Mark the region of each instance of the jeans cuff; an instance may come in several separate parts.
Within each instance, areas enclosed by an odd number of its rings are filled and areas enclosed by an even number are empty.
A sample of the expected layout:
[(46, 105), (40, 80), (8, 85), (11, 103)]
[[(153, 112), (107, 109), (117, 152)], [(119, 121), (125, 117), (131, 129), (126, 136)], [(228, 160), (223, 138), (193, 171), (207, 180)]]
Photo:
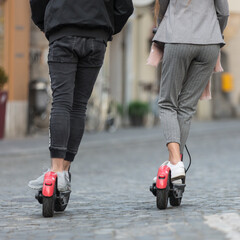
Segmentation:
[(76, 154), (71, 152), (68, 152), (67, 150), (64, 160), (66, 161), (73, 162)]
[(64, 159), (66, 155), (66, 150), (49, 148), (50, 150), (50, 157), (53, 158), (63, 158)]

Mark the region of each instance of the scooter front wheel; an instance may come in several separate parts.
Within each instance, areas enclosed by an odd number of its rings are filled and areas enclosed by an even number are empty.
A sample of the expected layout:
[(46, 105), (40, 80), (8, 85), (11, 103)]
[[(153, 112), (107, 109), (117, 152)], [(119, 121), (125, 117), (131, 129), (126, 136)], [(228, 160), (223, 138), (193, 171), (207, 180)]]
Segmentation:
[(168, 180), (167, 185), (165, 189), (157, 189), (156, 192), (156, 200), (157, 208), (161, 210), (163, 210), (167, 208), (168, 202), (169, 192), (170, 184), (169, 177), (168, 175)]

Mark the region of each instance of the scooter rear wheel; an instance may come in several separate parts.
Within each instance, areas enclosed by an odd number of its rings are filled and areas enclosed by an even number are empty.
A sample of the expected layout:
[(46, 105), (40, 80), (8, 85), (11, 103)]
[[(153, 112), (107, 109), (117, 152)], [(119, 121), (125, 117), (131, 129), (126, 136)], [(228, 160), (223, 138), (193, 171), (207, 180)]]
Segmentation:
[(170, 185), (170, 176), (168, 176), (168, 178), (167, 187), (164, 189), (157, 189), (156, 192), (156, 200), (157, 208), (161, 210), (163, 210), (167, 208), (168, 202), (169, 193)]
[(170, 197), (170, 205), (173, 206), (180, 206), (181, 204), (181, 202), (182, 198), (175, 198), (172, 194)]
[(70, 191), (69, 193), (65, 193), (64, 199), (61, 198), (61, 194), (60, 192), (55, 202), (54, 210), (57, 212), (63, 212), (66, 208), (68, 204), (70, 197)]
[[(169, 196), (170, 200), (170, 205), (173, 206), (180, 206), (181, 205), (182, 197), (180, 198), (176, 198), (173, 193), (172, 191), (170, 194), (170, 198)], [(182, 184), (186, 184), (185, 183), (186, 178), (182, 179)]]
[(54, 213), (54, 209), (56, 196), (56, 184), (55, 182), (54, 193), (52, 197), (47, 197), (43, 196), (42, 213), (43, 217), (53, 217)]

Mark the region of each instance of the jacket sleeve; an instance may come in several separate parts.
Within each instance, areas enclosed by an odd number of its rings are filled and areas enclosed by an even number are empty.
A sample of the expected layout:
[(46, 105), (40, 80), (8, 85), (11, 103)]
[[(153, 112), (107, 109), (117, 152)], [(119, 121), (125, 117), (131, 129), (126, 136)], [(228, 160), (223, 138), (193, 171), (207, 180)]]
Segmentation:
[(229, 9), (228, 0), (215, 0), (215, 6), (218, 19), (220, 26), (220, 28), (223, 35), (223, 33), (225, 28), (226, 28), (228, 20), (229, 14)]
[(132, 14), (134, 9), (133, 6), (132, 0), (115, 0), (114, 7), (114, 27), (115, 29), (114, 34), (116, 34), (120, 32), (126, 23), (128, 19)]
[(30, 0), (30, 3), (32, 15), (32, 19), (36, 26), (37, 25), (40, 29), (42, 31), (44, 31), (44, 17), (46, 8), (49, 1), (50, 0)]
[(161, 23), (162, 19), (163, 19), (168, 7), (170, 0), (159, 0), (160, 8), (159, 14), (158, 17), (158, 25)]

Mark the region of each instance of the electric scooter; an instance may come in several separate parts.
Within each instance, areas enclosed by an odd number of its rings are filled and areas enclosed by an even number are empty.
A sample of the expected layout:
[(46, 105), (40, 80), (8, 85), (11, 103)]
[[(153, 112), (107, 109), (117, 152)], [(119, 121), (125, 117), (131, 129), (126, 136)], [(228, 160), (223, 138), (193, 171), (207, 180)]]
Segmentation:
[[(185, 189), (186, 185), (185, 182), (186, 178), (180, 180), (182, 181), (178, 183), (173, 183), (171, 180), (171, 169), (166, 165), (161, 165), (158, 170), (156, 181), (150, 186), (150, 190), (156, 198), (156, 204), (158, 209), (163, 210), (167, 208), (168, 204), (168, 198), (170, 201), (170, 205), (173, 206), (180, 206)], [(191, 165), (191, 156), (189, 152), (187, 146), (186, 148), (187, 152), (189, 156), (189, 165), (185, 172), (187, 173)], [(183, 155), (182, 157), (182, 162), (183, 160)]]
[[(35, 197), (42, 206), (42, 213), (43, 217), (53, 217), (54, 213), (54, 211), (57, 212), (63, 212), (66, 208), (68, 204), (70, 197), (70, 195), (71, 191), (61, 192), (58, 191), (57, 186), (57, 179), (58, 181), (57, 173), (53, 172), (50, 171), (45, 174), (44, 179), (43, 186), (42, 190), (39, 190)], [(71, 174), (69, 171), (69, 178), (71, 182)]]

